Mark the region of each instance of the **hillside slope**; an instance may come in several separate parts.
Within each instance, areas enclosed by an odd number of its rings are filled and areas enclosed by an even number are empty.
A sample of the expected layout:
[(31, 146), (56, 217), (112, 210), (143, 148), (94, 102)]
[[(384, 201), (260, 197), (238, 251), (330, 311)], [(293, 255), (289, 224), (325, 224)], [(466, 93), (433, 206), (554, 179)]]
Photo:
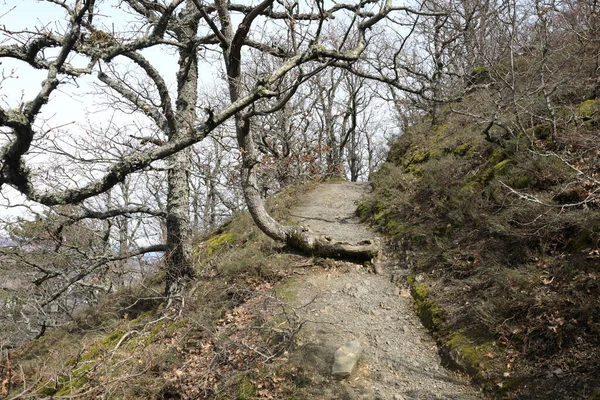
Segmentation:
[[(426, 119), (414, 125), (394, 143), (386, 163), (373, 179), (374, 195), (359, 208), (362, 216), (393, 240), (398, 262), (411, 272), (406, 282), (411, 288), (421, 318), (437, 339), (447, 360), (476, 379), (499, 398), (537, 399), (597, 399), (600, 395), (600, 211), (600, 176), (597, 135), (600, 124), (600, 103), (596, 100), (578, 100), (574, 93), (559, 105), (556, 138), (550, 137), (550, 125), (532, 117), (523, 131), (486, 127), (487, 123), (466, 115), (493, 113), (492, 89), (475, 90), (460, 103), (447, 107), (438, 125), (432, 126)], [(515, 114), (508, 111), (500, 117), (503, 127), (517, 124)], [(451, 107), (465, 112), (452, 112)], [(539, 102), (539, 97), (527, 100)]]
[[(391, 279), (389, 265), (385, 274), (374, 274), (373, 265), (304, 256), (271, 241), (255, 227), (245, 212), (196, 244), (198, 281), (190, 282), (182, 297), (169, 304), (160, 296), (161, 277), (157, 276), (138, 287), (117, 293), (79, 316), (71, 323), (29, 343), (3, 360), (0, 373), (4, 380), (2, 394), (12, 398), (46, 398), (50, 397), (175, 399), (194, 398), (219, 399), (404, 399), (438, 398), (476, 399), (482, 396), (461, 377), (442, 368), (435, 344), (416, 317), (407, 291), (399, 289)], [(318, 233), (353, 242), (373, 236), (353, 214), (367, 187), (342, 181), (295, 188), (270, 200), (270, 210), (281, 220), (293, 220)], [(357, 369), (349, 379), (337, 380), (330, 375), (335, 349), (351, 339), (358, 339), (365, 349)]]
[[(145, 281), (140, 285), (115, 293), (79, 315), (70, 323), (47, 332), (42, 338), (30, 342), (10, 353), (2, 348), (0, 368), (0, 397), (15, 398), (42, 398), (177, 399), (192, 398), (221, 399), (294, 398), (299, 386), (285, 369), (277, 369), (276, 362), (291, 345), (298, 326), (296, 321), (284, 319), (291, 308), (273, 292), (274, 286), (292, 276), (295, 266), (306, 264), (306, 257), (294, 253), (274, 242), (257, 229), (248, 213), (242, 213), (206, 237), (198, 238), (195, 248), (195, 268), (197, 279), (188, 283), (181, 297), (167, 303), (162, 294), (165, 276), (159, 275)], [(286, 219), (300, 192), (310, 190), (311, 185), (291, 189), (273, 199), (269, 205), (270, 212), (282, 221)]]

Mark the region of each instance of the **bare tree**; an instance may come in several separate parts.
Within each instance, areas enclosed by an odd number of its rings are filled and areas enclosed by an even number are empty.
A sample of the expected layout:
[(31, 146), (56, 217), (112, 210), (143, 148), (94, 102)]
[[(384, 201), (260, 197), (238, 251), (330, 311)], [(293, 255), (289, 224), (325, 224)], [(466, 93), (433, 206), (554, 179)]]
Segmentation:
[[(0, 57), (17, 59), (46, 74), (40, 92), (15, 108), (0, 108), (0, 124), (5, 135), (0, 152), (0, 184), (10, 186), (34, 201), (49, 206), (80, 203), (106, 192), (124, 182), (129, 174), (147, 172), (156, 166), (167, 171), (166, 212), (166, 248), (167, 294), (176, 294), (179, 280), (193, 275), (190, 259), (190, 158), (189, 147), (201, 141), (232, 117), (242, 162), (241, 180), (247, 205), (258, 226), (271, 237), (319, 254), (373, 256), (379, 249), (374, 243), (350, 246), (315, 237), (298, 227), (283, 227), (266, 213), (256, 172), (260, 159), (256, 146), (257, 140), (251, 128), (253, 118), (281, 111), (304, 83), (322, 71), (335, 66), (371, 78), (359, 65), (364, 62), (371, 31), (399, 25), (400, 17), (435, 16), (440, 13), (393, 5), (391, 1), (377, 3), (338, 4), (327, 9), (320, 0), (311, 5), (268, 0), (249, 6), (218, 0), (213, 4), (199, 0), (154, 2), (143, 0), (125, 0), (118, 5), (134, 18), (129, 31), (112, 30), (101, 8), (107, 4), (86, 0), (78, 0), (71, 3), (48, 1), (65, 11), (69, 22), (65, 28), (41, 27), (37, 30), (5, 31), (11, 42), (0, 47)], [(97, 160), (90, 159), (81, 165), (97, 164), (93, 173), (83, 174), (64, 185), (47, 184), (31, 165), (30, 155), (36, 149), (52, 148), (40, 124), (43, 110), (62, 85), (84, 79), (94, 78), (127, 113), (136, 113), (155, 128), (148, 135), (119, 141), (124, 153)], [(224, 104), (198, 99), (199, 63), (215, 63), (214, 53), (220, 55), (230, 99)], [(152, 48), (173, 53), (177, 61), (176, 88), (170, 88), (168, 81), (148, 57), (146, 50)], [(276, 61), (271, 68), (255, 76), (244, 62), (250, 49)], [(334, 37), (327, 34), (329, 25), (335, 18), (342, 23), (344, 33)], [(104, 212), (116, 217), (132, 211), (115, 209)], [(286, 28), (283, 35), (275, 33), (275, 26)], [(395, 82), (393, 77), (378, 78), (389, 84)], [(129, 71), (122, 72), (120, 65), (128, 65)], [(204, 113), (197, 113), (199, 105), (204, 108)], [(150, 246), (146, 251), (156, 251), (156, 246)], [(396, 83), (397, 88), (412, 90)], [(121, 229), (128, 229), (123, 221)]]

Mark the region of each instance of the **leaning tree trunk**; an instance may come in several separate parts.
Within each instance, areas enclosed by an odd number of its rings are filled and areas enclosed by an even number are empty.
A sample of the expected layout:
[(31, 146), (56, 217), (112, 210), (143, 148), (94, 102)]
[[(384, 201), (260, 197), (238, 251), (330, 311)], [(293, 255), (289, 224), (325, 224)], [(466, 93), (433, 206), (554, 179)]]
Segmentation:
[[(242, 156), (242, 170), (241, 175), (243, 192), (247, 206), (256, 225), (267, 235), (275, 240), (282, 241), (309, 254), (325, 257), (338, 257), (364, 259), (371, 259), (377, 257), (380, 251), (380, 239), (369, 239), (353, 244), (334, 240), (324, 235), (317, 235), (299, 226), (283, 226), (270, 216), (266, 209), (255, 170), (258, 163), (258, 155), (252, 134), (249, 114), (240, 113), (235, 115), (235, 125), (237, 142)], [(226, 0), (217, 0), (216, 4), (221, 24), (221, 41), (227, 73), (230, 98), (232, 104), (242, 96), (243, 86), (241, 70), (242, 47), (254, 18), (273, 4), (274, 0), (262, 2), (242, 21), (234, 35), (229, 11)]]
[(311, 232), (307, 229), (300, 226), (283, 226), (270, 216), (265, 207), (254, 168), (257, 163), (256, 152), (248, 121), (244, 121), (240, 118), (236, 118), (236, 127), (238, 142), (243, 154), (242, 173), (242, 183), (245, 199), (250, 213), (257, 226), (266, 234), (276, 240), (284, 242), (309, 254), (322, 257), (341, 258), (348, 258), (364, 260), (370, 260), (377, 257), (381, 249), (381, 244), (379, 238), (368, 238), (358, 243), (349, 243), (336, 240), (326, 235), (319, 235)]

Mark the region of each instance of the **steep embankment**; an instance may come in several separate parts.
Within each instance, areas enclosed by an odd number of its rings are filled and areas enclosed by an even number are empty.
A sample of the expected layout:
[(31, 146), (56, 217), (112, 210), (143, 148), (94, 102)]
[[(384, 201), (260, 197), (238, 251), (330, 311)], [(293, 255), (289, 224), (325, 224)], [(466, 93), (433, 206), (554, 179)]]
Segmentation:
[[(361, 216), (390, 237), (398, 263), (412, 272), (408, 279), (422, 320), (433, 331), (447, 358), (500, 398), (537, 399), (597, 399), (600, 395), (600, 273), (598, 266), (600, 235), (600, 174), (597, 135), (600, 124), (600, 103), (595, 99), (578, 103), (564, 103), (556, 113), (556, 137), (550, 135), (551, 126), (538, 117), (531, 117), (525, 127), (508, 111), (499, 117), (505, 125), (484, 133), (485, 126), (478, 121), (447, 110), (436, 127), (426, 120), (412, 126), (392, 147), (387, 162), (374, 178), (374, 195), (360, 207)], [(488, 89), (475, 92), (453, 107), (480, 115), (495, 110)], [(540, 102), (539, 97), (533, 97), (531, 103)], [(568, 100), (578, 98), (574, 92)]]
[[(415, 315), (407, 289), (401, 289), (392, 281), (393, 263), (384, 266), (382, 274), (378, 274), (359, 264), (329, 260), (321, 260), (303, 271), (285, 288), (293, 294), (294, 308), (301, 320), (307, 321), (297, 337), (297, 346), (291, 353), (292, 363), (305, 370), (310, 376), (313, 384), (306, 394), (311, 399), (424, 399), (428, 398), (449, 399), (476, 399), (482, 396), (464, 380), (443, 368), (434, 342)], [(355, 216), (356, 208), (368, 186), (346, 182), (332, 182), (322, 185), (301, 199), (300, 205), (291, 212), (298, 222), (316, 232), (332, 236), (353, 243), (373, 236)], [(356, 339), (364, 346), (363, 356), (356, 370), (349, 378), (342, 381), (332, 379), (331, 372), (334, 351), (344, 343)]]

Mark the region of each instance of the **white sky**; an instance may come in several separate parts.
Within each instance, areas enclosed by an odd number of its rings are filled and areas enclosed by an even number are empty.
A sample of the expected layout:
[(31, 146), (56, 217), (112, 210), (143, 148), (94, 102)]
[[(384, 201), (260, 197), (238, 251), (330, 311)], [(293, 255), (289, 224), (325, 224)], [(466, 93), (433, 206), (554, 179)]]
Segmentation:
[[(91, 112), (97, 109), (96, 103), (105, 101), (105, 97), (94, 97), (92, 83), (98, 81), (92, 76), (85, 76), (61, 85), (53, 93), (49, 102), (42, 110), (39, 121), (44, 121), (43, 131), (59, 127), (75, 137), (83, 132), (79, 124), (85, 122), (98, 127), (105, 127), (109, 125), (108, 119), (114, 117), (112, 112)], [(37, 30), (43, 28), (63, 32), (67, 25), (66, 14), (63, 9), (55, 4), (33, 0), (0, 0), (0, 26), (7, 31)], [(2, 57), (0, 61), (0, 73), (5, 77), (13, 75), (11, 79), (4, 79), (0, 86), (0, 106), (5, 109), (14, 108), (36, 97), (47, 72), (34, 69), (22, 61)], [(175, 85), (175, 76), (177, 69), (176, 57), (167, 56), (159, 47), (143, 51), (145, 55), (161, 73), (169, 85)], [(98, 15), (95, 19), (95, 25), (102, 26), (109, 24), (119, 30), (119, 24), (126, 25), (127, 15), (115, 8), (119, 1), (113, 0), (102, 1), (103, 10), (108, 10), (112, 15)], [(32, 205), (38, 211), (40, 207), (28, 202), (14, 190), (6, 187), (2, 190), (5, 199), (0, 199), (0, 204), (4, 203)], [(0, 220), (23, 215), (25, 209), (17, 207), (5, 207), (0, 205)], [(120, 114), (111, 122), (119, 124), (130, 124), (132, 117)], [(7, 33), (0, 31), (0, 44), (5, 45), (15, 43), (8, 39)], [(69, 60), (74, 64), (85, 65), (86, 60)], [(45, 160), (37, 158), (41, 164)], [(34, 164), (36, 160), (28, 160)]]

